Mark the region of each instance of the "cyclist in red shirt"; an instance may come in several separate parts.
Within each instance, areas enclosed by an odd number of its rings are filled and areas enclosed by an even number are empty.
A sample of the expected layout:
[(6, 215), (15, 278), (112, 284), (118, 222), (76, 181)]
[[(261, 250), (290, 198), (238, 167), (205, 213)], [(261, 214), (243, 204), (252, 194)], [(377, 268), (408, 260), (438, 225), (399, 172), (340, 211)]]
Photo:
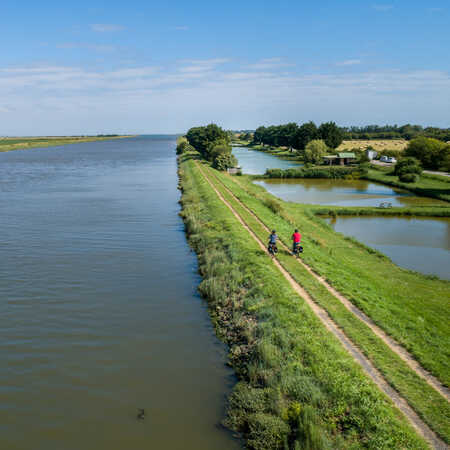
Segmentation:
[(293, 253), (295, 254), (297, 246), (299, 246), (301, 241), (301, 235), (298, 230), (299, 229), (295, 229), (295, 231), (292, 236), (293, 246)]

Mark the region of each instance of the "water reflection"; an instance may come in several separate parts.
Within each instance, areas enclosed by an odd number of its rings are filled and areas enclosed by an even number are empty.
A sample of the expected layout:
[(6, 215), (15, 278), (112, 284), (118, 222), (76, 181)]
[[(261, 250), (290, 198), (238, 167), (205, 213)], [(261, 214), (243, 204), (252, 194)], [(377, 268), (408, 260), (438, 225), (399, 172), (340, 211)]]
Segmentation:
[(426, 274), (433, 274), (450, 281), (450, 218), (409, 218), (387, 217), (339, 217), (335, 219), (326, 219), (336, 231), (353, 237), (369, 246), (377, 249), (388, 256), (399, 266)]
[(299, 163), (279, 158), (270, 154), (259, 151), (248, 149), (244, 147), (233, 147), (233, 155), (237, 158), (238, 162), (242, 169), (243, 173), (255, 175), (265, 173), (267, 169), (277, 168), (284, 169), (299, 167), (302, 165)]
[(254, 183), (261, 185), (272, 194), (286, 201), (309, 204), (317, 204), (339, 206), (378, 206), (383, 202), (388, 202), (394, 207), (414, 206), (425, 205), (431, 206), (434, 205), (448, 205), (448, 203), (442, 201), (424, 197), (418, 197), (406, 191), (365, 180), (344, 180), (322, 179), (268, 179), (264, 180), (258, 180)]
[[(0, 153), (0, 213), (2, 228), (0, 243), (0, 357), (2, 364), (0, 375), (0, 448), (20, 450), (138, 449), (230, 449), (240, 447), (229, 434), (217, 427), (224, 414), (224, 397), (234, 379), (231, 370), (225, 367), (225, 349), (215, 337), (205, 306), (196, 291), (199, 280), (195, 256), (187, 245), (179, 213), (174, 137), (140, 137), (116, 141), (78, 144), (62, 147)], [(136, 421), (137, 408), (146, 408), (146, 421)]]

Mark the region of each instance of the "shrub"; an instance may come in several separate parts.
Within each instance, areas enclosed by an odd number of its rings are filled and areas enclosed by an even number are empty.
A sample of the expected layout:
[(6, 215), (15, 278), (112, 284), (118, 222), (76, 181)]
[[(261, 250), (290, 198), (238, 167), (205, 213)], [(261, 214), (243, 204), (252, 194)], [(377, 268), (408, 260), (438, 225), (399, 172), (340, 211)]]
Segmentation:
[(181, 154), (186, 151), (186, 147), (189, 147), (189, 145), (186, 139), (184, 138), (180, 138), (176, 148), (176, 154)]
[(399, 176), (399, 179), (401, 182), (412, 183), (416, 182), (418, 178), (418, 175), (414, 173), (404, 173)]
[(311, 162), (315, 164), (318, 164), (322, 162), (322, 157), (327, 154), (328, 148), (324, 141), (319, 139), (317, 139), (309, 142), (306, 146), (304, 152), (304, 158), (305, 162)]
[(421, 175), (422, 171), (421, 165), (417, 159), (412, 157), (405, 157), (400, 160), (395, 166), (394, 170), (394, 174), (400, 177), (402, 175), (410, 173), (411, 174), (416, 174)]
[(282, 449), (287, 439), (289, 432), (289, 426), (284, 421), (277, 417), (271, 415), (260, 413), (250, 415), (249, 424), (249, 436), (248, 443), (249, 447), (258, 450), (274, 449), (272, 450)]
[(266, 198), (265, 200), (264, 198), (264, 203), (270, 210), (276, 214), (278, 214), (282, 211), (282, 207), (280, 203), (274, 199), (272, 198)]
[(222, 153), (220, 154), (214, 158), (213, 162), (213, 166), (215, 169), (223, 171), (228, 169), (229, 168), (234, 167), (237, 165), (237, 161), (235, 157), (230, 153)]
[(414, 157), (418, 159), (426, 169), (436, 170), (440, 168), (450, 153), (450, 146), (443, 142), (436, 139), (420, 136), (410, 141), (405, 151), (405, 155)]

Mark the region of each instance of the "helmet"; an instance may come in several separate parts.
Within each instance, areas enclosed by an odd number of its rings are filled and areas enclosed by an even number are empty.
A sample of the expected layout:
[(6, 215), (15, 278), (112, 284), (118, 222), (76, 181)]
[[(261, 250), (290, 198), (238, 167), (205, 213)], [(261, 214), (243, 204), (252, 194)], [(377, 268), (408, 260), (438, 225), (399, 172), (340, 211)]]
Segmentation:
[(272, 230), (272, 233), (276, 233), (276, 230)]
[(298, 229), (295, 229), (296, 234), (298, 231)]

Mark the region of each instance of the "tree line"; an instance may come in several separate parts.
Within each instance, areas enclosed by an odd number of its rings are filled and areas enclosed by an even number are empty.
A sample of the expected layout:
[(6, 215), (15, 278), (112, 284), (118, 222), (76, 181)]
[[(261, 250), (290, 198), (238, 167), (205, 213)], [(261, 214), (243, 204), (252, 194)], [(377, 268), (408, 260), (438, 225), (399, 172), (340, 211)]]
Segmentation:
[(177, 154), (195, 150), (205, 159), (211, 162), (213, 167), (219, 170), (225, 170), (228, 168), (237, 166), (237, 160), (232, 154), (232, 148), (230, 144), (230, 133), (224, 130), (216, 124), (211, 123), (210, 125), (190, 128), (186, 134), (185, 139), (180, 141), (177, 147)]
[(261, 126), (256, 129), (253, 136), (253, 143), (258, 144), (276, 146), (285, 146), (291, 149), (304, 150), (309, 142), (315, 140), (323, 140), (328, 148), (335, 149), (341, 144), (344, 138), (344, 131), (333, 122), (326, 122), (317, 127), (314, 122), (310, 121), (299, 126), (295, 122), (277, 126), (273, 125), (267, 127)]
[(445, 142), (450, 141), (450, 128), (426, 127), (425, 128), (419, 125), (406, 124), (401, 126), (395, 125), (386, 125), (382, 126), (376, 125), (370, 125), (362, 127), (353, 126), (351, 127), (343, 127), (344, 137), (346, 139), (363, 139), (367, 140), (376, 139), (400, 139), (411, 140), (417, 137), (422, 136), (437, 139)]

